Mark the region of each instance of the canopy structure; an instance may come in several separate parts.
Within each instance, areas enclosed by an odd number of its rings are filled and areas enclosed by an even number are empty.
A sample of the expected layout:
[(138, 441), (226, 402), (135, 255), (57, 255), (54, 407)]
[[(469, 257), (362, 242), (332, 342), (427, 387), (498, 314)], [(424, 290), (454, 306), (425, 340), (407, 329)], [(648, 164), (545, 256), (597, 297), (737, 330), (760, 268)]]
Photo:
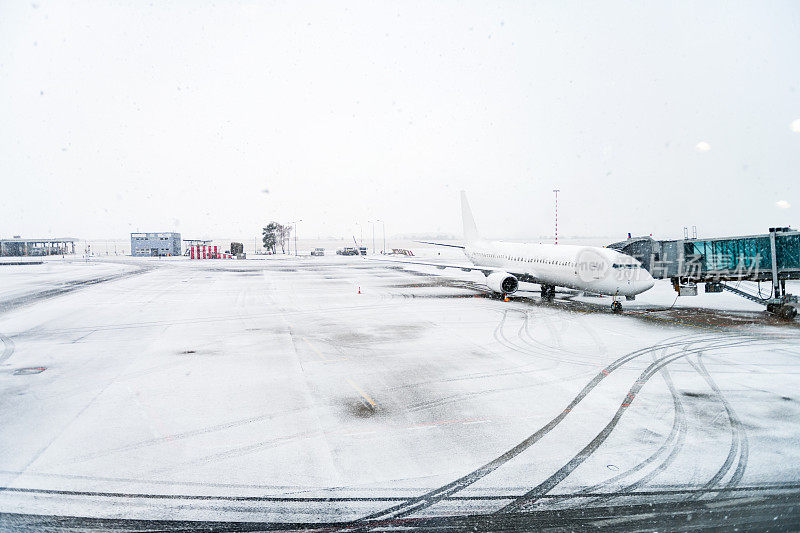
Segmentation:
[(0, 256), (37, 256), (75, 254), (75, 243), (78, 239), (70, 238), (36, 238), (28, 239), (15, 237), (11, 239), (0, 239)]

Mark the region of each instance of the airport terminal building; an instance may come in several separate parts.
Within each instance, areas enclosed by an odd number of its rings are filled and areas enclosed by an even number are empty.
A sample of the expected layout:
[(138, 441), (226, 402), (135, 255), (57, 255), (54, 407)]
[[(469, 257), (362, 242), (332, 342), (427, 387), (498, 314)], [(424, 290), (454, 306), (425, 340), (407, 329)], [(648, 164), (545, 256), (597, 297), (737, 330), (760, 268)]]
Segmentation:
[(182, 252), (181, 247), (181, 233), (166, 232), (168, 233), (131, 233), (131, 256), (180, 256)]

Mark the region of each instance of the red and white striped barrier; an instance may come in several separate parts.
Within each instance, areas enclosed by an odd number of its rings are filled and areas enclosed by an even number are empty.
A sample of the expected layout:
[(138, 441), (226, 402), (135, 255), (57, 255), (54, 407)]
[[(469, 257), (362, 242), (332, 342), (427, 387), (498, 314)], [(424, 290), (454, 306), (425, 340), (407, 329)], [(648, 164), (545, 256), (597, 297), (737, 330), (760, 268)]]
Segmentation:
[(236, 259), (236, 257), (232, 254), (219, 251), (219, 246), (215, 245), (195, 244), (189, 244), (189, 257), (192, 259)]
[(235, 259), (234, 255), (229, 253), (220, 253), (218, 245), (190, 245), (190, 259)]

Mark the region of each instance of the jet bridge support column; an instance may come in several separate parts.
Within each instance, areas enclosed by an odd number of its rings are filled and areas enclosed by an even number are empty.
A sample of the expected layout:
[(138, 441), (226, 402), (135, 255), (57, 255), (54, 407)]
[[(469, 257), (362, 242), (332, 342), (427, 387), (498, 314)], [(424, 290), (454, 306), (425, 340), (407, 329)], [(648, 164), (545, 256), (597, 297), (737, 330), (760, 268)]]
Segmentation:
[(789, 228), (769, 228), (769, 234), (771, 257), (771, 270), (773, 293), (767, 304), (767, 311), (786, 319), (792, 320), (798, 315), (798, 300), (796, 296), (787, 294), (785, 286), (785, 280), (779, 279), (777, 256), (776, 233), (785, 231)]
[(781, 283), (778, 277), (777, 259), (776, 240), (776, 228), (770, 228), (769, 238), (770, 242), (771, 260), (772, 287), (773, 291), (773, 298), (779, 298), (783, 296)]

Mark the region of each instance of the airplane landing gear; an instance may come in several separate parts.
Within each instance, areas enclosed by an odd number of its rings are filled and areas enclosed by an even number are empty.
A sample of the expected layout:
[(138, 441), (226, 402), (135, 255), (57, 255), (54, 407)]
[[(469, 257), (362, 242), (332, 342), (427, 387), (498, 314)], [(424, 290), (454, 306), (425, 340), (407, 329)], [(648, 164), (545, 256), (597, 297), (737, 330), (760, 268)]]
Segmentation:
[(767, 303), (766, 310), (776, 316), (786, 320), (794, 320), (798, 313), (797, 308), (792, 305), (776, 303)]
[(551, 285), (541, 285), (541, 297), (543, 301), (552, 302), (555, 297), (555, 286)]
[(611, 311), (616, 314), (618, 314), (622, 313), (623, 309), (622, 305), (619, 301), (615, 300), (612, 303), (611, 307)]

